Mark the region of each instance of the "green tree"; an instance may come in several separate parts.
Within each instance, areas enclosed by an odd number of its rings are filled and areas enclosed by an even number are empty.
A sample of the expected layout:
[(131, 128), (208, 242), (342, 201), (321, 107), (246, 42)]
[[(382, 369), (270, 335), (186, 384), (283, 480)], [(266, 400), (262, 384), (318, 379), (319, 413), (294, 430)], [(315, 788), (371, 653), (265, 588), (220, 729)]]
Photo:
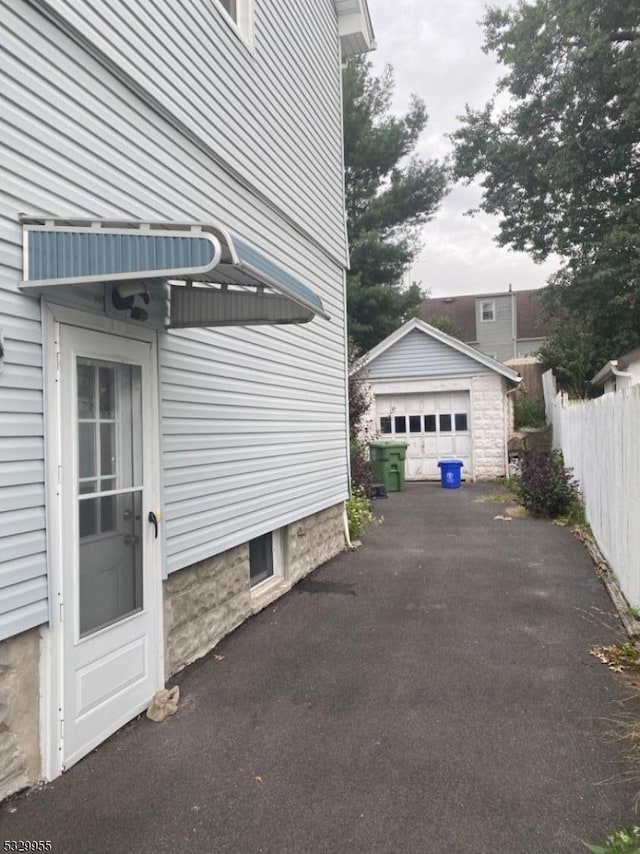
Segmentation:
[(351, 269), (347, 282), (349, 335), (360, 350), (369, 350), (416, 311), (424, 295), (416, 284), (404, 289), (402, 285), (403, 274), (420, 251), (419, 228), (432, 217), (446, 191), (446, 169), (438, 162), (417, 157), (414, 151), (428, 120), (424, 103), (414, 95), (408, 112), (399, 118), (390, 113), (394, 85), (392, 69), (388, 67), (380, 77), (373, 75), (370, 62), (361, 57), (350, 61), (343, 73), (345, 171), (345, 189), (351, 262)]
[(493, 51), (506, 69), (495, 94), (509, 93), (508, 106), (499, 109), (497, 97), (477, 111), (467, 106), (460, 128), (452, 134), (455, 148), (454, 177), (468, 182), (479, 178), (483, 191), (480, 209), (500, 216), (498, 243), (530, 254), (537, 261), (557, 252), (564, 261), (562, 272), (552, 280), (552, 301), (562, 309), (563, 322), (551, 336), (566, 339), (568, 322), (580, 350), (587, 341), (599, 357), (611, 358), (640, 343), (640, 86), (640, 4), (635, 0), (533, 0), (505, 9), (489, 8), (483, 21), (486, 52)]
[(452, 319), (445, 315), (434, 315), (426, 321), (428, 324), (453, 337), (460, 339), (462, 339), (462, 328)]

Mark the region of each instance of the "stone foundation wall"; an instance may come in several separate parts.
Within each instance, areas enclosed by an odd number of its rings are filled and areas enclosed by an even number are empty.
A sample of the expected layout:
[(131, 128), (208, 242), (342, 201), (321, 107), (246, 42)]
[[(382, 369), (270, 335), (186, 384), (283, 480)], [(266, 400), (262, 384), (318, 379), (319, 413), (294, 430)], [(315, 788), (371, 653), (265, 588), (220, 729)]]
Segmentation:
[(489, 480), (506, 475), (506, 456), (505, 438), (506, 416), (504, 396), (503, 378), (493, 372), (472, 378), (471, 401), (473, 448), (473, 466), (476, 480)]
[(308, 517), (288, 527), (287, 538), (288, 580), (291, 586), (316, 568), (344, 550), (345, 542), (343, 516), (344, 506), (340, 504)]
[(172, 574), (164, 584), (165, 668), (167, 677), (209, 652), (222, 638), (240, 625), (249, 616), (287, 592), (297, 581), (344, 549), (343, 504), (341, 503), (288, 526), (283, 533), (284, 575), (273, 579), (273, 585), (261, 585), (259, 596), (253, 595), (249, 583), (249, 546), (245, 544)]
[(40, 639), (38, 628), (0, 642), (0, 800), (12, 793), (39, 780), (41, 766), (39, 722), (40, 693), (39, 674)]
[(251, 612), (251, 597), (249, 583), (249, 545), (243, 545), (191, 566), (170, 575), (164, 585), (165, 672), (168, 677), (208, 652), (227, 634), (242, 623)]

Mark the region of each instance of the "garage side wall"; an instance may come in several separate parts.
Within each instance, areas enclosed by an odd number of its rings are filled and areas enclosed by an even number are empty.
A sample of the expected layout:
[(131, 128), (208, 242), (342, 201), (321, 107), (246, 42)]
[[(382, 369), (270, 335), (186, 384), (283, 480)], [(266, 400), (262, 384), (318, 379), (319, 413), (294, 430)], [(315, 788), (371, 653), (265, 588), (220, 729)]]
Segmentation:
[(471, 411), (474, 461), (474, 472), (476, 480), (488, 480), (507, 475), (506, 466), (508, 415), (508, 399), (505, 394), (505, 382), (501, 376), (491, 373), (473, 377), (471, 383)]

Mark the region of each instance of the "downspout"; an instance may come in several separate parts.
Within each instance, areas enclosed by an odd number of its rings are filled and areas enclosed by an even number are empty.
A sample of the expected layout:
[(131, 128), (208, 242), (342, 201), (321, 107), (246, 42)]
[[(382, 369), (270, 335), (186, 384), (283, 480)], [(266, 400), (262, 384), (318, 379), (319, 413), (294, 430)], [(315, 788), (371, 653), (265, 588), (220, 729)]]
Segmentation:
[(346, 501), (344, 505), (343, 516), (344, 535), (346, 547), (349, 550), (355, 550), (355, 547), (350, 539), (348, 520), (346, 506)]
[(516, 358), (518, 354), (517, 353), (517, 313), (516, 296), (512, 289), (512, 285), (510, 282), (509, 287), (509, 292), (511, 295), (512, 332), (513, 352), (513, 357)]

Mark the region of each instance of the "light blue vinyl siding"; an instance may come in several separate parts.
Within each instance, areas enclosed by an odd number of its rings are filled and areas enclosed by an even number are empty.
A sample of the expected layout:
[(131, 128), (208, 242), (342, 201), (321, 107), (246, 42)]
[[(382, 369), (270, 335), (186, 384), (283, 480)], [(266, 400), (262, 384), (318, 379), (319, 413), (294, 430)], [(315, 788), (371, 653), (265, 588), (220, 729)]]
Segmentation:
[(170, 572), (292, 522), (343, 499), (346, 493), (345, 414), (344, 398), (336, 395), (336, 389), (342, 387), (342, 363), (330, 351), (318, 352), (319, 335), (309, 323), (310, 337), (289, 328), (271, 328), (266, 336), (247, 330), (225, 330), (199, 334), (175, 333), (161, 337), (161, 374), (164, 493), (167, 533), (167, 567)]
[[(348, 496), (344, 359), (344, 266), (307, 238), (260, 197), (256, 197), (193, 142), (28, 3), (0, 1), (3, 33), (0, 43), (0, 161), (4, 166), (0, 197), (0, 326), (4, 331), (7, 354), (0, 380), (0, 563), (0, 629), (9, 634), (46, 621), (42, 340), (39, 299), (17, 291), (22, 274), (20, 211), (35, 215), (222, 222), (318, 294), (331, 320), (317, 318), (301, 327), (241, 328), (158, 333), (166, 565), (170, 572), (335, 504)], [(265, 63), (250, 95), (267, 105), (273, 95), (276, 117), (287, 111), (291, 123), (301, 101), (301, 127), (282, 150), (267, 152), (262, 133), (237, 133), (243, 152), (238, 161), (257, 182), (254, 162), (272, 165), (275, 202), (300, 215), (334, 254), (344, 243), (344, 217), (336, 217), (336, 201), (342, 198), (341, 145), (334, 105), (340, 104), (339, 66), (333, 56), (331, 3), (323, 2), (317, 15), (308, 18), (307, 0), (297, 0), (281, 32), (277, 31), (280, 3), (256, 4), (270, 43), (262, 47)], [(57, 288), (53, 301), (95, 314), (104, 314), (104, 290), (99, 286)], [(227, 28), (222, 42), (210, 55), (206, 75), (222, 61), (241, 86), (251, 54), (229, 48)], [(286, 40), (295, 40), (290, 73), (302, 62), (299, 42), (318, 43), (299, 83), (288, 75), (277, 76), (274, 64), (286, 65)], [(238, 112), (238, 99), (225, 99), (217, 92), (215, 115), (222, 125), (232, 125)], [(166, 306), (166, 292), (152, 295), (150, 326), (162, 330)], [(303, 134), (319, 141), (299, 154), (306, 162), (293, 164), (291, 148), (300, 143)], [(323, 178), (310, 164), (320, 146)], [(299, 170), (306, 172), (305, 186), (295, 180)], [(175, 59), (161, 51), (167, 70)]]
[(9, 238), (0, 220), (0, 325), (4, 338), (5, 359), (0, 375), (0, 640), (43, 623), (47, 618), (47, 585), (46, 570), (42, 370), (41, 366), (42, 354), (39, 304), (8, 289), (21, 273), (22, 258), (21, 247)]
[(171, 114), (323, 244), (336, 259), (346, 261), (346, 240), (343, 221), (342, 162), (334, 156), (341, 146), (340, 60), (337, 17), (333, 0), (296, 0), (292, 3), (254, 1), (253, 48), (249, 48), (229, 25), (221, 8), (212, 0), (154, 0), (153, 5), (146, 0), (56, 0), (36, 0), (43, 9), (51, 8)]
[[(502, 362), (513, 357), (516, 353), (513, 336), (513, 297), (510, 293), (493, 297), (479, 297), (476, 301), (476, 320), (477, 342), (474, 346), (483, 353)], [(495, 306), (495, 321), (481, 321), (481, 303), (493, 301)]]
[(425, 377), (472, 375), (490, 372), (488, 368), (466, 355), (414, 328), (376, 358), (372, 360), (366, 368), (369, 379)]

